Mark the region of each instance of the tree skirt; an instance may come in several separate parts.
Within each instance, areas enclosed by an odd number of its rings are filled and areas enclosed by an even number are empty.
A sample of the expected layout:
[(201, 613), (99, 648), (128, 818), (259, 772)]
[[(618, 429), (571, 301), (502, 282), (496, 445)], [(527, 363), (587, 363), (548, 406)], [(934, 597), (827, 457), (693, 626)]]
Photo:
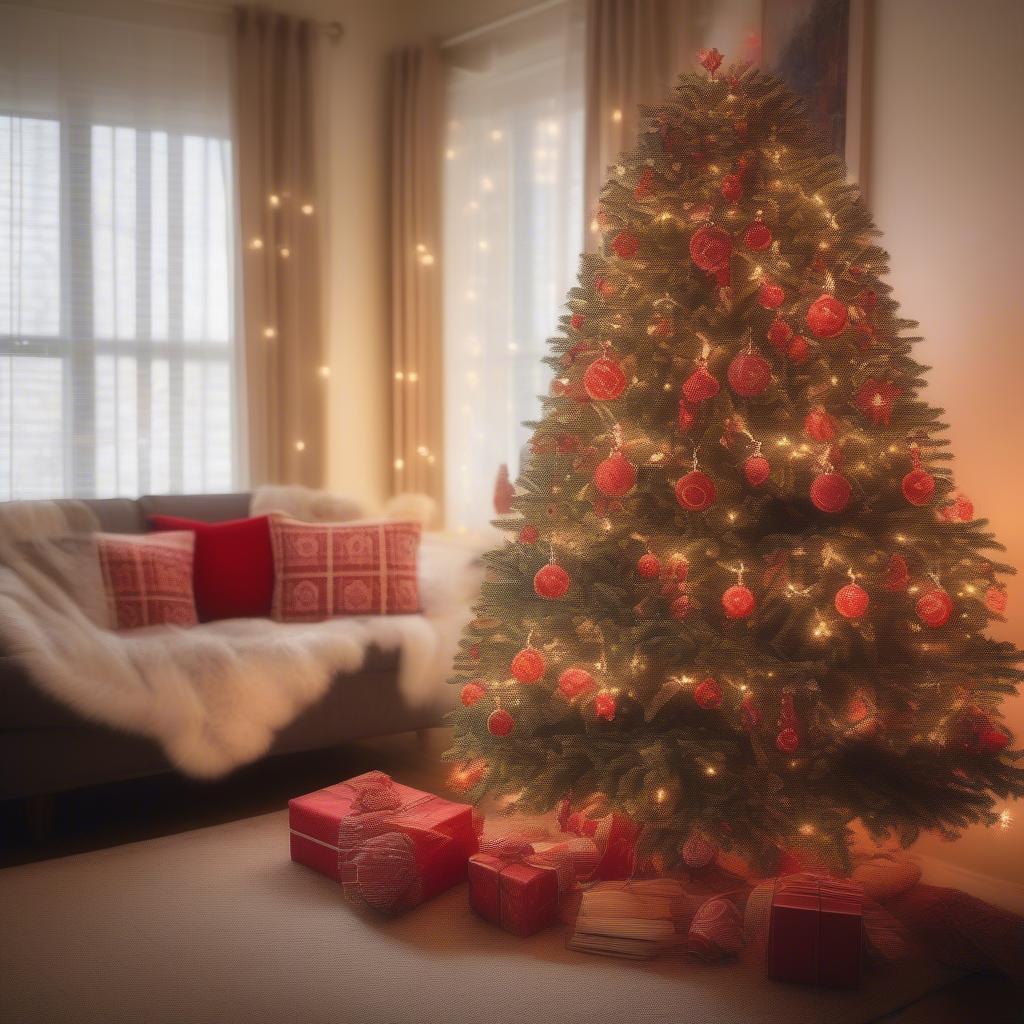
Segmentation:
[(522, 941), (483, 922), (469, 910), (464, 885), (396, 920), (363, 913), (343, 901), (339, 886), (289, 860), (287, 814), (279, 813), (0, 872), (0, 961), (3, 965), (0, 1018), (30, 1024), (41, 1022), (181, 1021), (254, 1024), (295, 1020), (308, 1024), (377, 1021), (389, 1023), (552, 1020), (564, 1024), (616, 1021), (814, 1024), (865, 1021), (904, 1005), (959, 975), (933, 966), (913, 962), (871, 971), (861, 991), (841, 992), (770, 983), (753, 957), (724, 967), (700, 964), (679, 953), (641, 964), (570, 951), (561, 926)]

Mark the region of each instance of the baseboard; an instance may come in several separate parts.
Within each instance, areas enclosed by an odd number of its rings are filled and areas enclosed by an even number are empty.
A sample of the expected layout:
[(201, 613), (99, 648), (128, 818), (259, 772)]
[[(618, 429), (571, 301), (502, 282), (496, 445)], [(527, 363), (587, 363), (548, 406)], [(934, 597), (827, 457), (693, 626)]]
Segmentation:
[(917, 855), (912, 858), (922, 866), (922, 883), (959, 889), (986, 901), (1024, 915), (1024, 884), (976, 872), (932, 856)]

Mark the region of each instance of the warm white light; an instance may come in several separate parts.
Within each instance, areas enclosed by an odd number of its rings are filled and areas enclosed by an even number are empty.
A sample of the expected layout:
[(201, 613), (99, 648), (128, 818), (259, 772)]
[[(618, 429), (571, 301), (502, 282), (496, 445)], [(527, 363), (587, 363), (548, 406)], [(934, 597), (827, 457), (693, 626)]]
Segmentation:
[(428, 456), (429, 452), (428, 448), (424, 445), (420, 445), (417, 449), (418, 454), (423, 457)]
[(999, 813), (998, 820), (998, 824), (1001, 829), (1008, 829), (1012, 821), (1012, 817), (1011, 813), (1008, 809), (1004, 809)]
[(615, 123), (620, 123), (623, 118), (623, 114), (621, 109), (614, 109), (611, 113), (611, 120)]
[(482, 238), (478, 243), (478, 249), (485, 252), (489, 250), (490, 246), (488, 241)]
[(394, 459), (394, 468), (397, 470), (402, 470), (404, 467), (404, 459), (400, 458)]
[(417, 253), (424, 253), (427, 251), (427, 247), (423, 242), (417, 243), (416, 248)]
[(396, 371), (394, 374), (394, 378), (396, 381), (400, 381), (404, 380), (404, 373), (401, 371)]
[(447, 148), (445, 152), (446, 158), (450, 160), (455, 158), (456, 154), (454, 148)]
[(268, 198), (269, 206), (277, 208), (280, 204), (280, 197), (275, 194), (271, 194)]
[(489, 137), (492, 141), (500, 141), (503, 137), (503, 133), (499, 129), (490, 130)]
[(268, 339), (272, 339), (276, 337), (277, 333), (275, 328), (270, 326), (264, 327), (263, 333), (264, 337)]
[(301, 452), (305, 450), (306, 446), (304, 441), (299, 440), (295, 442), (295, 447), (296, 451)]
[(290, 248), (282, 246), (284, 247), (280, 247), (279, 252), (280, 256), (285, 259), (289, 258), (290, 254)]
[(312, 204), (306, 203), (301, 206), (301, 210), (302, 214), (308, 216), (313, 214), (314, 208)]
[(815, 832), (815, 826), (810, 823), (805, 823), (800, 825), (798, 830), (801, 835), (806, 836), (812, 836)]
[(257, 237), (252, 239), (249, 244), (250, 249), (255, 250), (261, 250), (263, 247), (263, 243), (262, 239)]
[(323, 365), (318, 368), (318, 375), (322, 378), (328, 378), (330, 375), (330, 367), (326, 365)]
[(483, 191), (488, 192), (492, 192), (494, 189), (494, 182), (489, 176), (483, 176), (480, 180), (480, 186)]
[(434, 256), (429, 253), (424, 253), (419, 256), (419, 263), (423, 266), (431, 266), (434, 264), (435, 260)]
[(416, 383), (418, 380), (418, 373), (415, 371), (410, 371), (407, 375), (407, 380), (411, 383)]

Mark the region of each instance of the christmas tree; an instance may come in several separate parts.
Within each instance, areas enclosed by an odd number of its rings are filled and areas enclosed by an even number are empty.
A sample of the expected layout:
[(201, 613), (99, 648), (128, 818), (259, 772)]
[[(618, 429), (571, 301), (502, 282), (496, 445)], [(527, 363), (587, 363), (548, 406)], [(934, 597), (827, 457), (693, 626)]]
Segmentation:
[(998, 543), (954, 485), (942, 413), (923, 398), (925, 368), (913, 358), (915, 322), (903, 319), (884, 279), (888, 260), (857, 187), (810, 129), (799, 100), (776, 79), (749, 66), (720, 71), (721, 54), (702, 52), (703, 72), (682, 76), (670, 102), (644, 111), (637, 149), (622, 156), (600, 196), (601, 254), (584, 256), (548, 361), (555, 375), (507, 516), (498, 521), (510, 540), (489, 554), (481, 598), (457, 659), (452, 784), (475, 800), (492, 793), (525, 813), (600, 797), (642, 826), (642, 850), (674, 864), (686, 843), (718, 844), (770, 870), (782, 851), (805, 852), (839, 869), (847, 866), (852, 821), (908, 845), (924, 829), (954, 836), (972, 822), (995, 823), (995, 799), (1024, 793), (1024, 768), (1000, 720), (999, 703), (1020, 681), (1020, 651), (983, 633), (1006, 607)]

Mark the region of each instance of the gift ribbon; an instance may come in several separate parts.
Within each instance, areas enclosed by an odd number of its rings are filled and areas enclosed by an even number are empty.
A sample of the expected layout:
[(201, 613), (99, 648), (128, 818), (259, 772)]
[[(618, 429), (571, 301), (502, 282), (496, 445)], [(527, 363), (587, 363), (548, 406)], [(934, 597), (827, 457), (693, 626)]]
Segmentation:
[(563, 895), (571, 885), (575, 876), (571, 858), (565, 848), (558, 856), (554, 850), (536, 852), (529, 841), (510, 838), (503, 838), (488, 844), (487, 853), (503, 862), (496, 870), (497, 882), (498, 922), (500, 926), (505, 927), (506, 902), (503, 897), (503, 888), (501, 881), (506, 871), (515, 865), (524, 864), (542, 869), (555, 871), (556, 875), (558, 896)]

